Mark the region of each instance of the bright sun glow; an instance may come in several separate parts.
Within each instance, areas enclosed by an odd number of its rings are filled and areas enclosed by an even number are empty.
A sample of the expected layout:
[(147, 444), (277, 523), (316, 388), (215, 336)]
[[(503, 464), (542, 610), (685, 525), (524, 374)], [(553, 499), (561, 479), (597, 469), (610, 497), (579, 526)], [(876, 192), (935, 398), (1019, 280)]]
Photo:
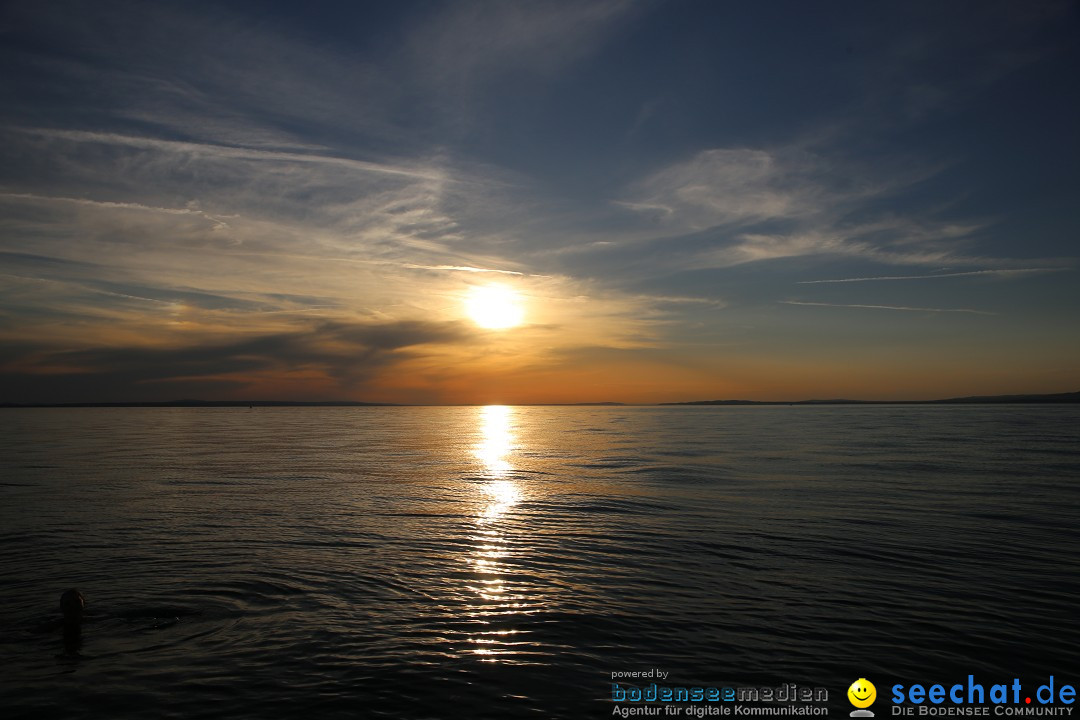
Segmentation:
[(519, 294), (507, 287), (493, 286), (472, 287), (465, 303), (468, 315), (478, 326), (488, 329), (507, 329), (518, 325), (523, 321), (524, 311)]

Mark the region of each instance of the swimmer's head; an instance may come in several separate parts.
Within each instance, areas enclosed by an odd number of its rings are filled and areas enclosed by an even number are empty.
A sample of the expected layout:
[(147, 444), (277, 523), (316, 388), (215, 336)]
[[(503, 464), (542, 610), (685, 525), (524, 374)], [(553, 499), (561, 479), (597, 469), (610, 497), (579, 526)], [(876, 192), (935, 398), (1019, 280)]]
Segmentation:
[(65, 625), (72, 626), (72, 627), (81, 625), (85, 606), (85, 599), (79, 590), (74, 587), (65, 591), (62, 595), (60, 601), (60, 608), (63, 615)]

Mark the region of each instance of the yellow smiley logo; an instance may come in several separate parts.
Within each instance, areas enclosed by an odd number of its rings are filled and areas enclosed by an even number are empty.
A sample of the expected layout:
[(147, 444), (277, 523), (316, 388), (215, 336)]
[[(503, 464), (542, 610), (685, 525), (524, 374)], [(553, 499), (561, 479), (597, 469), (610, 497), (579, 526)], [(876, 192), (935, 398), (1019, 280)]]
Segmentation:
[(858, 708), (866, 708), (873, 704), (876, 698), (876, 688), (872, 683), (864, 678), (860, 678), (852, 683), (847, 692), (848, 698), (852, 705)]

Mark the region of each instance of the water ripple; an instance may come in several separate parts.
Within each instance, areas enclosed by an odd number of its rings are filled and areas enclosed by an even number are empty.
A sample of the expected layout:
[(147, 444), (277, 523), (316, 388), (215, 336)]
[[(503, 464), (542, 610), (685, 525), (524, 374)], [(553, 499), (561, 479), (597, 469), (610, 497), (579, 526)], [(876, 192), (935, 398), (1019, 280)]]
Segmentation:
[[(659, 665), (681, 682), (755, 684), (797, 679), (840, 689), (849, 684), (853, 667), (866, 677), (1043, 676), (1080, 667), (1073, 608), (1080, 589), (1074, 561), (1080, 554), (1080, 411), (1065, 407), (880, 407), (790, 408), (316, 408), (3, 411), (11, 429), (0, 441), (0, 595), (3, 704), (33, 716), (115, 717), (133, 706), (161, 708), (161, 717), (481, 717), (610, 715), (605, 698), (611, 671)], [(54, 624), (58, 592), (74, 584), (84, 589), (90, 610), (78, 652), (66, 652)]]

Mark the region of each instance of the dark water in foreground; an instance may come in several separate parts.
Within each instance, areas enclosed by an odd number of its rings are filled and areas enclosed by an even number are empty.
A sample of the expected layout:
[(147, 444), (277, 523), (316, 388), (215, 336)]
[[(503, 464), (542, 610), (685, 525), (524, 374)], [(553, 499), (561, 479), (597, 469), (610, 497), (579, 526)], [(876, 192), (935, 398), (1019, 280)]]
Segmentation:
[[(0, 701), (5, 717), (389, 717), (422, 718), (611, 717), (611, 672), (662, 668), (673, 685), (778, 685), (784, 681), (829, 688), (832, 717), (847, 717), (845, 690), (856, 677), (872, 678), (879, 688), (878, 718), (893, 682), (1007, 681), (1080, 680), (1080, 408), (1033, 406), (951, 407), (866, 407), (648, 408), (319, 408), (0, 410)], [(80, 586), (92, 611), (77, 656), (66, 655), (60, 632), (50, 628), (60, 591)]]

